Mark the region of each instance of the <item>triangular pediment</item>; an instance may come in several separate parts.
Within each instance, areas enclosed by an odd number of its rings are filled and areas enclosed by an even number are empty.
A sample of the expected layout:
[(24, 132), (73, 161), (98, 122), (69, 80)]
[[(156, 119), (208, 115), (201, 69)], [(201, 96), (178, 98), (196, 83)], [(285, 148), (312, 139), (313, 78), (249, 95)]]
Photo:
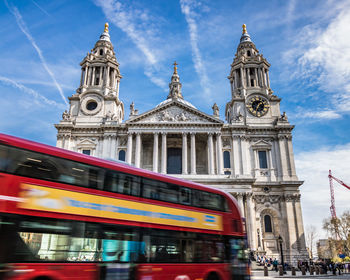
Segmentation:
[(127, 121), (127, 123), (134, 124), (148, 124), (152, 123), (163, 124), (179, 123), (188, 124), (221, 124), (224, 122), (219, 119), (215, 117), (202, 112), (195, 108), (182, 103), (176, 100), (173, 100), (163, 105), (158, 106), (151, 110), (137, 116), (133, 117)]
[(258, 141), (252, 144), (251, 147), (254, 149), (269, 149), (267, 150), (271, 149), (271, 144), (264, 140), (258, 140)]
[(80, 141), (77, 145), (77, 147), (95, 147), (96, 145), (97, 144), (93, 141), (89, 139), (84, 139)]

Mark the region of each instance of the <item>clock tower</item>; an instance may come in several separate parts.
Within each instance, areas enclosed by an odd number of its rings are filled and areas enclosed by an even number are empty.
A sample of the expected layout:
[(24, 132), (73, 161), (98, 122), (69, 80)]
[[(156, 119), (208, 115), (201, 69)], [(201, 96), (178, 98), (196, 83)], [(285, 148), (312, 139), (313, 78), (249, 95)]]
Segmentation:
[(251, 39), (244, 23), (242, 35), (231, 67), (229, 78), (231, 86), (231, 101), (227, 103), (225, 113), (228, 123), (239, 125), (252, 124), (258, 124), (262, 125), (271, 123), (271, 119), (281, 116), (279, 106), (280, 99), (274, 95), (270, 87), (269, 74), (269, 69), (270, 65), (264, 57), (260, 53)]

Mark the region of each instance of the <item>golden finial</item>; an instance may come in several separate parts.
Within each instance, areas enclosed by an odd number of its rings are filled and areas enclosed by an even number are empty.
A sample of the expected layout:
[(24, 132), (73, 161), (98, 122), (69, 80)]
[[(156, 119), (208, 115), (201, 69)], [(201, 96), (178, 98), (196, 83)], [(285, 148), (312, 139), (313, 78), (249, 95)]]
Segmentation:
[(177, 65), (176, 60), (173, 65), (174, 65), (174, 74), (177, 74), (177, 67), (178, 63)]
[(108, 27), (109, 29), (109, 25), (106, 21), (105, 25), (104, 32), (107, 32), (108, 34), (109, 30)]
[(243, 24), (242, 26), (243, 30), (242, 34), (246, 34), (247, 33), (246, 24)]

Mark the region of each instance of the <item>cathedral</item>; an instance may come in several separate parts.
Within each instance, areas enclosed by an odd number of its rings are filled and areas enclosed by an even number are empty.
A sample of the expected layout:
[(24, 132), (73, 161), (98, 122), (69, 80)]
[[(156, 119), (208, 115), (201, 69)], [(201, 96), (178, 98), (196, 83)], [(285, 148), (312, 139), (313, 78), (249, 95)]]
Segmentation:
[(220, 119), (218, 106), (214, 103), (212, 115), (202, 112), (184, 98), (186, 89), (182, 89), (179, 72), (175, 62), (169, 85), (169, 92), (165, 100), (149, 111), (140, 113), (134, 107), (134, 103), (130, 104), (130, 114), (128, 119), (124, 120), (124, 105), (122, 101), (123, 93), (119, 94), (119, 87), (122, 77), (111, 40), (107, 23), (103, 32), (93, 48), (81, 62), (81, 76), (80, 85), (75, 94), (69, 97), (70, 105), (69, 111), (65, 111), (60, 122), (56, 126), (58, 147), (98, 157), (120, 160), (141, 168), (212, 186), (226, 191), (236, 198), (245, 221), (250, 249), (256, 255), (264, 255), (280, 259), (280, 247), (282, 245), (286, 263), (293, 264), (307, 257), (299, 189), (303, 182), (299, 180), (296, 174), (292, 143), (292, 131), (294, 126), (289, 123), (286, 113), (280, 113), (280, 98), (274, 94), (270, 86), (269, 73), (270, 65), (256, 47), (246, 29), (245, 24), (228, 76), (230, 93), (225, 109), (225, 121)]

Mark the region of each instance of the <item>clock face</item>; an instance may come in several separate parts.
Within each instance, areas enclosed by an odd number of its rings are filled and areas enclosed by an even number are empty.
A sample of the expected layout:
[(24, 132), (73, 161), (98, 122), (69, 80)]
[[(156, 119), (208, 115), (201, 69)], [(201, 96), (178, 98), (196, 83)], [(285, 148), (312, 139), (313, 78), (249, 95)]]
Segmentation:
[(248, 100), (246, 106), (248, 110), (251, 114), (255, 116), (260, 117), (266, 114), (268, 110), (269, 106), (268, 101), (264, 98), (260, 96), (254, 96)]

